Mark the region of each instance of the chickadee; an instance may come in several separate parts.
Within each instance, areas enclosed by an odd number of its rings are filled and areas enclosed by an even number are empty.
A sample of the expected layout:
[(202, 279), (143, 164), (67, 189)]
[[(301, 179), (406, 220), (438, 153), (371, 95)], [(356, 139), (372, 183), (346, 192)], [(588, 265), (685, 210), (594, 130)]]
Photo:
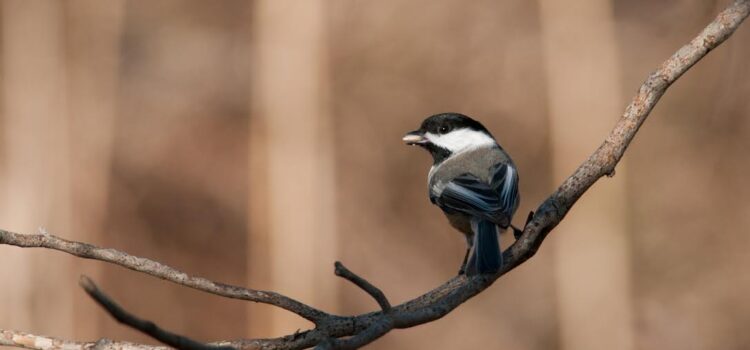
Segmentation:
[(502, 264), (502, 254), (499, 244), (498, 234), (508, 229), (511, 225), (511, 220), (519, 204), (518, 183), (519, 179), (516, 168), (508, 154), (501, 148), (493, 137), (483, 125), (465, 115), (454, 113), (436, 114), (425, 119), (418, 130), (407, 133), (402, 139), (406, 144), (419, 146), (430, 152), (434, 161), (428, 175), (428, 187), (430, 201), (442, 209), (452, 226), (465, 235), (468, 247), (458, 274), (472, 275), (498, 272)]

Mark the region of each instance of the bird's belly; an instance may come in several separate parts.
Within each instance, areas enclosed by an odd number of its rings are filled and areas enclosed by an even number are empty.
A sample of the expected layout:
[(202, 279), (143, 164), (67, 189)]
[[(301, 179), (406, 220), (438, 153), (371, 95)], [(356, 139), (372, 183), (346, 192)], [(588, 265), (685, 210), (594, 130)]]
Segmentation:
[(451, 225), (466, 236), (467, 240), (471, 240), (473, 233), (471, 226), (471, 217), (465, 214), (459, 213), (447, 213), (446, 211), (445, 215), (448, 219)]

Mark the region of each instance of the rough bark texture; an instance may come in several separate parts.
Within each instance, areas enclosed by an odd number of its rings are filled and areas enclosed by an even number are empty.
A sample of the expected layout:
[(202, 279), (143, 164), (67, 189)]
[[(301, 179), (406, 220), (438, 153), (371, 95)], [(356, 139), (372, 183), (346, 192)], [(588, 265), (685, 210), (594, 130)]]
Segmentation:
[[(616, 166), (638, 130), (667, 88), (699, 60), (729, 37), (750, 13), (750, 0), (737, 0), (721, 13), (697, 36), (689, 43), (681, 48), (646, 79), (618, 122), (602, 144), (551, 196), (542, 203), (527, 224), (520, 238), (503, 253), (505, 264), (496, 275), (471, 277), (457, 276), (424, 295), (396, 306), (391, 307), (382, 291), (337, 263), (337, 274), (351, 281), (371, 295), (380, 305), (382, 310), (360, 315), (346, 317), (329, 314), (274, 292), (260, 291), (218, 283), (203, 278), (195, 277), (155, 261), (130, 255), (123, 252), (65, 240), (46, 233), (27, 235), (0, 230), (0, 243), (22, 247), (38, 247), (58, 250), (83, 258), (99, 260), (115, 264), (186, 286), (221, 296), (275, 305), (316, 323), (313, 329), (274, 339), (248, 339), (218, 342), (211, 345), (230, 346), (243, 349), (300, 349), (314, 347), (321, 349), (355, 349), (371, 342), (395, 328), (408, 328), (441, 318), (466, 301), (490, 286), (497, 279), (533, 256), (549, 232), (556, 227), (579, 198), (601, 177), (614, 175)], [(155, 349), (153, 346), (103, 340), (95, 342), (74, 342), (9, 331), (1, 331), (0, 344), (33, 349), (79, 349), (95, 347), (118, 349)]]

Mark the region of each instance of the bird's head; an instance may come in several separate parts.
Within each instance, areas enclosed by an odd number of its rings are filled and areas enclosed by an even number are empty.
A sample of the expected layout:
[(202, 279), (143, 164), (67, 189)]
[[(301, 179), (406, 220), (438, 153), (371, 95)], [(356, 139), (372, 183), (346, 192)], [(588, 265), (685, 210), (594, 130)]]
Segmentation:
[(495, 140), (486, 128), (479, 122), (467, 116), (456, 113), (444, 113), (435, 115), (429, 117), (423, 121), (419, 129), (408, 133), (403, 137), (403, 141), (408, 145), (414, 145), (419, 146), (429, 151), (433, 158), (435, 164), (439, 163), (452, 155), (468, 150), (486, 146), (492, 146), (496, 144)]

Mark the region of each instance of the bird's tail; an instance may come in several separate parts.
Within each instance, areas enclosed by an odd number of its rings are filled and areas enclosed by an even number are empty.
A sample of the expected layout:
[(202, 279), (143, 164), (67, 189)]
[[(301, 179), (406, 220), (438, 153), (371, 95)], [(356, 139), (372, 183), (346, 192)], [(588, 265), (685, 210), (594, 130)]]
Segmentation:
[(496, 225), (490, 221), (480, 219), (472, 220), (472, 227), (474, 234), (473, 251), (468, 261), (466, 271), (467, 275), (486, 274), (498, 272), (502, 264), (502, 253), (499, 245), (498, 234), (498, 229)]

